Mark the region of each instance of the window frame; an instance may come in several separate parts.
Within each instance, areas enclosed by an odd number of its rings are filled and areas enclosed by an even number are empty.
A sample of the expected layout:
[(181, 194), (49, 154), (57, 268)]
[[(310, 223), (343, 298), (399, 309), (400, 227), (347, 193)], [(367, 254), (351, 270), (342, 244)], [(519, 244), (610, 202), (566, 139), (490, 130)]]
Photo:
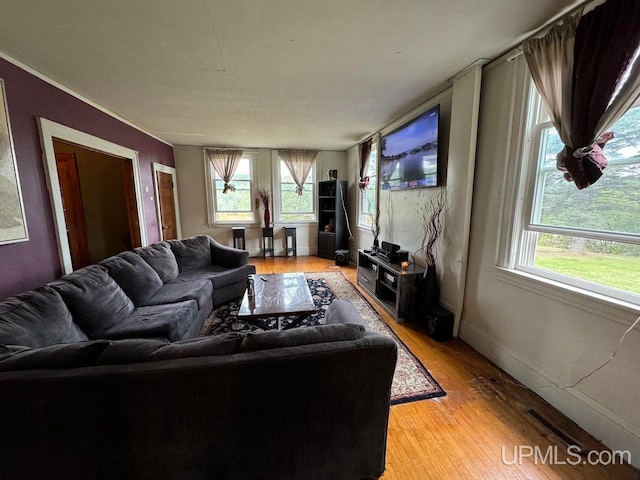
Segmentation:
[(376, 138), (372, 141), (369, 162), (369, 169), (367, 172), (371, 180), (370, 170), (372, 165), (371, 160), (371, 155), (375, 152), (375, 175), (374, 174), (375, 181), (370, 181), (367, 191), (363, 191), (358, 188), (358, 207), (357, 218), (358, 220), (357, 227), (371, 232), (371, 225), (365, 221), (371, 220), (371, 215), (365, 212), (365, 199), (367, 196), (366, 192), (369, 190), (373, 189), (375, 196), (375, 201), (373, 207), (374, 213), (378, 202), (379, 191), (378, 187), (379, 179), (379, 174), (378, 138)]
[(283, 220), (282, 202), (281, 175), (282, 161), (278, 154), (278, 150), (272, 150), (272, 177), (273, 181), (272, 190), (273, 191), (272, 204), (274, 218), (273, 222), (286, 225), (299, 225), (314, 224), (318, 222), (317, 193), (317, 167), (318, 159), (315, 160), (305, 183), (305, 190), (308, 184), (311, 188), (312, 206), (312, 219), (289, 219)]
[[(256, 183), (255, 177), (257, 157), (257, 151), (250, 149), (243, 149), (242, 159), (248, 159), (250, 167), (250, 205), (252, 220), (217, 220), (216, 215), (217, 195), (223, 194), (216, 189), (216, 174), (207, 155), (207, 148), (203, 149), (205, 172), (205, 180), (207, 203), (207, 212), (208, 226), (218, 226), (241, 225), (252, 226), (258, 224), (259, 220), (254, 204)], [(220, 148), (215, 148), (218, 150), (225, 150)]]
[[(632, 234), (592, 229), (547, 225), (535, 220), (539, 215), (542, 204), (544, 174), (552, 169), (539, 167), (543, 155), (542, 148), (543, 134), (545, 130), (552, 126), (551, 122), (543, 119), (542, 100), (529, 76), (528, 86), (524, 89), (525, 111), (524, 128), (521, 135), (520, 176), (518, 183), (518, 195), (512, 219), (513, 229), (509, 249), (502, 258), (501, 267), (559, 284), (570, 289), (578, 289), (592, 295), (617, 302), (621, 301), (636, 306), (640, 306), (640, 295), (634, 293), (534, 266), (535, 254), (538, 236), (543, 233), (625, 243), (633, 245), (640, 245), (640, 234)], [(633, 160), (614, 161), (616, 165), (640, 163), (640, 156)]]

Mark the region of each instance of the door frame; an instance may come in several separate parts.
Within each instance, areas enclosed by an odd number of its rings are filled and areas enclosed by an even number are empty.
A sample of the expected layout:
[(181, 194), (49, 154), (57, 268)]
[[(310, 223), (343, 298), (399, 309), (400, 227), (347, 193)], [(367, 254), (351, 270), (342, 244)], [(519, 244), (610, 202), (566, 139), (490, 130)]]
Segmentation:
[(73, 270), (60, 189), (60, 184), (56, 164), (53, 140), (56, 139), (72, 143), (85, 148), (132, 161), (135, 192), (141, 242), (143, 246), (147, 245), (146, 225), (143, 206), (143, 199), (139, 173), (139, 159), (136, 151), (38, 116), (38, 121), (45, 173), (50, 197), (62, 270), (64, 274), (70, 274)]
[(157, 178), (157, 172), (159, 172), (171, 175), (173, 184), (174, 210), (175, 210), (176, 230), (178, 239), (182, 238), (180, 219), (179, 205), (177, 183), (176, 168), (155, 162), (152, 162), (153, 170), (153, 176), (155, 196), (156, 211), (158, 220), (158, 224), (159, 238), (163, 240), (162, 219), (160, 208), (159, 190)]

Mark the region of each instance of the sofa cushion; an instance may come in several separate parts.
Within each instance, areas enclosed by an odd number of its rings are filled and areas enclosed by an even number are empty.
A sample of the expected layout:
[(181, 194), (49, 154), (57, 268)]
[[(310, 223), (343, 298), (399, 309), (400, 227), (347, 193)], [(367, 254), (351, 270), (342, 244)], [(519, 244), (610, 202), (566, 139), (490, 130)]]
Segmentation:
[(61, 343), (75, 342), (88, 340), (87, 335), (74, 323), (70, 312), (60, 295), (53, 289), (46, 287), (42, 287), (34, 291), (25, 292), (0, 302), (0, 343), (20, 345), (31, 347), (41, 347)]
[(192, 281), (196, 279), (207, 279), (211, 281), (214, 289), (224, 287), (236, 283), (241, 283), (246, 284), (249, 274), (255, 273), (255, 266), (248, 264), (235, 268), (226, 268), (216, 265), (210, 265), (196, 270), (184, 271), (175, 279), (171, 281), (171, 283), (188, 281)]
[(146, 262), (138, 255), (132, 252), (124, 252), (118, 255), (108, 258), (100, 262), (107, 270), (109, 274), (131, 299), (135, 305), (142, 305), (162, 287), (163, 282), (157, 272)]
[(211, 249), (208, 236), (201, 235), (181, 240), (170, 240), (168, 242), (176, 258), (180, 272), (198, 269), (211, 265)]
[(241, 346), (241, 351), (246, 352), (311, 344), (340, 341), (355, 340), (362, 337), (365, 330), (362, 325), (347, 323), (316, 326), (314, 327), (303, 327), (278, 331), (274, 330), (248, 334), (245, 338)]
[(47, 369), (76, 368), (96, 365), (98, 358), (110, 342), (103, 340), (81, 342), (52, 345), (46, 347), (29, 349), (20, 349), (12, 353), (5, 354), (0, 357), (0, 371), (24, 370), (33, 369)]
[(179, 273), (178, 265), (175, 257), (169, 246), (166, 242), (160, 242), (144, 247), (135, 248), (135, 253), (139, 255), (144, 260), (156, 271), (163, 282), (166, 282), (177, 277)]
[(162, 347), (169, 344), (169, 341), (165, 339), (150, 339), (137, 338), (133, 339), (126, 339), (111, 341), (102, 353), (97, 363), (103, 365), (137, 363), (146, 361), (153, 352)]
[(105, 338), (100, 335), (110, 327), (128, 318), (134, 311), (134, 304), (121, 288), (108, 274), (106, 269), (99, 265), (93, 265), (78, 270), (65, 276), (49, 285), (60, 294), (70, 311), (74, 320), (86, 333), (91, 338)]
[(197, 318), (198, 308), (195, 299), (168, 305), (156, 305), (139, 307), (128, 317), (100, 332), (100, 338), (111, 339), (136, 338), (166, 338), (172, 341), (180, 340), (192, 323)]
[(102, 365), (136, 363), (148, 361), (155, 361), (195, 357), (227, 355), (238, 352), (243, 336), (237, 333), (187, 339), (171, 343), (165, 340), (151, 339), (128, 339), (113, 341), (102, 353), (97, 363)]
[(173, 359), (189, 357), (228, 355), (238, 352), (243, 341), (244, 336), (238, 333), (228, 333), (226, 334), (193, 338), (187, 339), (172, 343), (154, 352), (151, 356), (152, 359), (157, 360)]
[(199, 309), (204, 308), (211, 299), (213, 292), (213, 287), (211, 282), (205, 278), (201, 280), (196, 280), (172, 283), (165, 284), (151, 297), (145, 303), (145, 305), (154, 305), (175, 303), (187, 300), (196, 300)]

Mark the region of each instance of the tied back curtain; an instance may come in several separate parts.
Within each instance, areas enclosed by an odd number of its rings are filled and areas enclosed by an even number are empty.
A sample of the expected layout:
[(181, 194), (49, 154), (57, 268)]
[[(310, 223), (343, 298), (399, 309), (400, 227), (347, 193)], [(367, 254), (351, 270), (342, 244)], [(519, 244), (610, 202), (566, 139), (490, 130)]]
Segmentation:
[(235, 191), (235, 187), (230, 183), (236, 170), (242, 156), (243, 152), (242, 150), (207, 150), (207, 154), (212, 166), (217, 174), (223, 179), (224, 183), (223, 193), (225, 194), (229, 191)]
[(536, 86), (565, 147), (557, 156), (557, 168), (565, 172), (565, 178), (574, 182), (580, 190), (598, 181), (608, 163), (601, 149), (614, 134), (607, 131), (627, 110), (640, 93), (640, 66), (636, 56), (640, 42), (640, 3), (636, 0), (610, 0), (583, 16), (581, 11), (567, 18), (561, 25), (557, 25), (543, 38), (531, 40), (523, 45), (524, 54)]
[(278, 155), (284, 162), (288, 169), (296, 185), (296, 192), (300, 197), (303, 193), (304, 185), (317, 157), (318, 151), (306, 150), (279, 150)]
[(358, 145), (359, 153), (359, 162), (360, 166), (359, 175), (359, 184), (361, 189), (365, 189), (368, 184), (369, 179), (366, 175), (369, 167), (371, 148), (372, 148), (372, 139), (368, 139)]

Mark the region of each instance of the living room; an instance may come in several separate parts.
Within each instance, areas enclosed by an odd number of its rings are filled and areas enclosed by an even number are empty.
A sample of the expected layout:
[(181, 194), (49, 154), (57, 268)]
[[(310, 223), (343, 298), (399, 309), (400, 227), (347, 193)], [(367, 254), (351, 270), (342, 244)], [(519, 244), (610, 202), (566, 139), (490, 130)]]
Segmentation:
[[(353, 263), (358, 249), (369, 248), (375, 240), (362, 212), (362, 196), (358, 186), (360, 163), (358, 144), (373, 136), (390, 133), (424, 111), (439, 104), (446, 147), (446, 186), (450, 203), (436, 260), (442, 304), (455, 315), (455, 343), (434, 343), (417, 329), (391, 323), (405, 342), (426, 357), (420, 359), (453, 398), (464, 382), (447, 385), (430, 363), (453, 361), (462, 343), (484, 356), (471, 356), (470, 369), (484, 357), (540, 397), (613, 451), (630, 451), (632, 464), (640, 466), (640, 381), (635, 373), (640, 356), (638, 328), (630, 329), (640, 313), (637, 282), (617, 297), (599, 288), (592, 290), (520, 267), (518, 239), (523, 230), (521, 175), (528, 147), (532, 85), (521, 44), (583, 3), (545, 1), (532, 8), (524, 4), (481, 7), (467, 1), (455, 7), (440, 5), (399, 5), (391, 12), (366, 13), (374, 31), (381, 31), (387, 22), (429, 18), (409, 29), (413, 35), (430, 27), (439, 34), (443, 56), (432, 56), (424, 43), (412, 44), (408, 33), (399, 40), (389, 33), (364, 37), (396, 62), (363, 61), (356, 48), (343, 54), (334, 43), (317, 40), (351, 28), (358, 17), (358, 6), (346, 7), (344, 16), (326, 14), (326, 6), (315, 5), (294, 14), (310, 24), (308, 35), (319, 42), (315, 60), (331, 66), (313, 84), (304, 70), (291, 72), (291, 83), (271, 83), (284, 64), (265, 61), (258, 77), (277, 94), (290, 91), (291, 106), (260, 96), (226, 70), (235, 69), (244, 77), (256, 74), (248, 63), (254, 54), (243, 53), (230, 25), (261, 30), (265, 24), (277, 25), (276, 14), (248, 4), (243, 12), (211, 2), (210, 15), (220, 14), (229, 25), (212, 24), (200, 6), (188, 17), (150, 5), (73, 8), (72, 1), (54, 13), (45, 6), (7, 5), (0, 42), (0, 67), (28, 234), (0, 246), (0, 299), (50, 283), (67, 272), (61, 259), (60, 228), (56, 222), (43, 156), (45, 147), (41, 118), (54, 123), (52, 138), (76, 138), (66, 128), (126, 147), (137, 155), (138, 199), (144, 243), (160, 241), (161, 227), (156, 208), (153, 163), (175, 168), (182, 238), (205, 234), (228, 246), (232, 244), (231, 227), (211, 221), (204, 148), (235, 147), (255, 155), (255, 185), (276, 192), (277, 149), (318, 149), (313, 181), (327, 180), (327, 171), (334, 169), (348, 183), (347, 208), (353, 240), (347, 245)], [(379, 191), (379, 239), (397, 244), (412, 253), (420, 249), (422, 233), (419, 211), (432, 189)], [(298, 259), (277, 268), (262, 259), (261, 209), (246, 230), (246, 247), (261, 274), (279, 268), (333, 269), (334, 264), (316, 259), (318, 222), (297, 223)], [(276, 36), (282, 57), (310, 63), (303, 28)], [(198, 42), (204, 28), (213, 28), (208, 50), (175, 51), (163, 59), (157, 51), (167, 47), (166, 31), (186, 37), (175, 43)], [(343, 75), (357, 75), (359, 67), (366, 75), (357, 76), (363, 84), (374, 75), (379, 78), (359, 107), (347, 101), (358, 93), (352, 82), (339, 83)], [(183, 76), (191, 91), (184, 97), (182, 84), (156, 82), (167, 69), (203, 74), (197, 78)], [(156, 104), (143, 111), (143, 103), (121, 79), (130, 76), (137, 89), (153, 84)], [(502, 35), (470, 52), (469, 39), (494, 23)], [(97, 58), (89, 84), (83, 83), (73, 56)], [(127, 14), (138, 21), (113, 44), (96, 42), (117, 29)], [(155, 23), (146, 34), (160, 45), (130, 42), (131, 58), (123, 52), (130, 36), (138, 41), (148, 14)], [(282, 256), (282, 222), (275, 194), (271, 199), (277, 234), (275, 254)], [(395, 456), (396, 478), (440, 478), (424, 473), (424, 466), (400, 470)], [(215, 121), (196, 123), (195, 108), (204, 103), (219, 111)], [(545, 470), (520, 470), (517, 474), (529, 478), (571, 475), (549, 467)], [(297, 124), (309, 131), (325, 130), (332, 142), (288, 132)], [(264, 111), (262, 123), (221, 120)], [(466, 396), (485, 394), (487, 385), (469, 379)], [(436, 400), (425, 400), (431, 418), (429, 429), (439, 420)], [(86, 25), (73, 31), (64, 17), (74, 13)], [(436, 79), (426, 75), (443, 61), (449, 73)], [(344, 109), (366, 114), (367, 120), (354, 125)], [(416, 75), (403, 83), (392, 77), (406, 70)], [(144, 66), (132, 71), (118, 65), (121, 60)], [(379, 1), (375, 7), (362, 3), (360, 10), (389, 9)], [(199, 16), (198, 31), (188, 28), (193, 16)], [(586, 478), (608, 478), (606, 468)], [(637, 230), (624, 240), (637, 246)], [(394, 423), (389, 439), (403, 435)], [(90, 26), (101, 27), (93, 44)], [(326, 108), (332, 121), (318, 122)], [(48, 15), (67, 28), (50, 26)], [(477, 374), (501, 382), (499, 375)], [(424, 434), (422, 448), (426, 450), (430, 438)], [(447, 26), (449, 15), (460, 23)], [(513, 477), (513, 470), (494, 474)], [(389, 90), (375, 90), (385, 81)], [(397, 411), (412, 404), (391, 407)]]

